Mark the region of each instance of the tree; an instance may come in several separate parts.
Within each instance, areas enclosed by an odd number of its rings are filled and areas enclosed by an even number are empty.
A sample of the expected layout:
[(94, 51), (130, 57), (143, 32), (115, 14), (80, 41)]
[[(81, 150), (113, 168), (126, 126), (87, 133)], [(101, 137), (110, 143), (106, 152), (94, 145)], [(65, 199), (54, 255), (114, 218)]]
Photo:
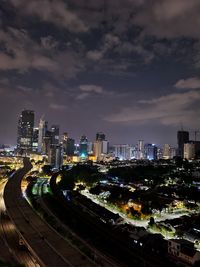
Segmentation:
[(155, 223), (154, 217), (150, 217), (149, 226), (153, 226)]

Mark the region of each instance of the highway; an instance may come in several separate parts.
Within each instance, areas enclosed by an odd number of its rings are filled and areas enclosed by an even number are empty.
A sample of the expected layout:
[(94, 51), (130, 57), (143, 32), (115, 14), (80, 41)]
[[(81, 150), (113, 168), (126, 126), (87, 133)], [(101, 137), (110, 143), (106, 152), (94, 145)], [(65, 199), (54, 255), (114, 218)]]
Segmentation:
[(36, 267), (40, 266), (38, 265), (33, 257), (27, 249), (24, 249), (20, 248), (19, 243), (19, 237), (16, 231), (15, 227), (9, 218), (6, 214), (5, 206), (3, 198), (3, 193), (6, 182), (6, 179), (2, 179), (0, 183), (0, 238), (1, 258), (2, 258), (4, 262), (10, 263), (12, 265), (23, 264), (28, 267)]
[(70, 266), (79, 267), (83, 266), (85, 267), (96, 266), (89, 260), (68, 242), (57, 233), (45, 222), (41, 219), (29, 205), (27, 201), (23, 198), (21, 190), (21, 182), (26, 173), (30, 171), (32, 167), (28, 159), (24, 159), (24, 167), (16, 172), (11, 179), (9, 179), (5, 187), (4, 192), (4, 199), (7, 213), (12, 221), (16, 228), (18, 233), (24, 241), (26, 245), (37, 261), (40, 266), (51, 267), (57, 266), (62, 267), (72, 267)]
[(36, 183), (35, 190), (36, 190), (35, 194), (36, 194), (38, 198), (38, 202), (40, 203), (40, 207), (48, 214), (53, 218), (54, 218), (54, 227), (57, 228), (55, 227), (62, 229), (62, 232), (69, 236), (70, 235), (72, 240), (71, 241), (69, 237), (69, 243), (70, 241), (73, 247), (73, 243), (72, 239), (76, 241), (77, 246), (86, 248), (88, 252), (89, 250), (90, 252), (90, 256), (92, 256), (93, 260), (98, 266), (98, 263), (103, 263), (101, 264), (105, 267), (115, 267), (119, 266), (118, 264), (99, 251), (94, 247), (87, 243), (84, 239), (80, 238), (80, 236), (76, 235), (73, 231), (59, 220), (53, 212), (51, 208), (43, 198), (45, 194), (48, 190), (48, 182), (46, 179), (42, 180), (42, 179)]

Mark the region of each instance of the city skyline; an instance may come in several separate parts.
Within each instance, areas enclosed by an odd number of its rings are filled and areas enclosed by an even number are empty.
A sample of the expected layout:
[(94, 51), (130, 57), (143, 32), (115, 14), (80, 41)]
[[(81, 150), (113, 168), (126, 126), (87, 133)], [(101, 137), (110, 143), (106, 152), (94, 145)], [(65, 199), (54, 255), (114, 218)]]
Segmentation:
[(182, 1), (178, 0), (156, 1), (113, 0), (109, 1), (80, 1), (76, 0), (42, 1), (7, 0), (0, 3), (1, 18), (0, 31), (0, 118), (2, 126), (0, 130), (0, 142), (12, 144), (16, 143), (17, 118), (23, 108), (37, 111), (36, 122), (44, 114), (47, 121), (61, 125), (61, 132), (68, 131), (76, 140), (85, 133), (91, 140), (97, 131), (101, 131), (106, 133), (108, 139), (113, 143), (132, 143), (136, 140), (142, 139), (160, 145), (166, 143), (177, 145), (176, 132), (183, 127), (184, 130), (200, 128), (198, 120), (200, 113), (199, 103), (200, 97), (199, 57), (200, 53), (198, 26), (198, 13), (200, 9), (200, 1)]
[[(177, 130), (179, 131), (173, 133), (173, 137), (174, 139), (171, 143), (167, 142), (159, 143), (153, 138), (154, 139), (149, 139), (147, 135), (147, 139), (141, 138), (139, 135), (138, 139), (133, 139), (129, 142), (124, 141), (120, 142), (112, 142), (112, 136), (108, 133), (110, 132), (106, 132), (106, 136), (110, 136), (111, 137), (110, 144), (113, 145), (130, 145), (134, 146), (138, 144), (136, 143), (141, 140), (146, 144), (150, 143), (152, 144), (156, 144), (158, 147), (163, 148), (165, 144), (168, 144), (173, 147), (178, 147), (177, 132), (180, 131), (184, 131), (188, 132), (190, 141), (195, 141), (195, 137), (197, 142), (198, 140), (199, 142), (199, 136), (200, 130), (198, 129), (190, 129), (184, 128), (181, 126), (182, 128)], [(38, 117), (36, 112), (33, 110), (30, 110), (24, 109), (20, 112), (28, 111), (33, 112), (34, 114), (34, 130), (39, 129), (40, 122), (41, 120), (45, 123), (47, 123), (47, 128), (51, 128), (55, 126), (59, 127), (59, 132), (60, 130), (59, 137), (61, 142), (61, 140), (63, 135), (68, 134), (69, 138), (73, 138), (76, 142), (77, 145), (84, 134), (88, 139), (88, 141), (95, 141), (95, 135), (96, 135), (103, 132), (100, 129), (95, 132), (93, 131), (88, 131), (88, 134), (82, 133), (80, 128), (79, 130), (79, 134), (73, 135), (70, 129), (66, 129), (61, 125), (57, 123), (52, 123), (45, 118), (44, 115), (38, 120), (35, 120)], [(6, 145), (17, 146), (19, 122), (21, 116), (20, 114), (22, 113), (19, 113), (17, 118), (16, 121), (16, 126), (15, 141), (12, 143), (0, 143), (0, 145)]]

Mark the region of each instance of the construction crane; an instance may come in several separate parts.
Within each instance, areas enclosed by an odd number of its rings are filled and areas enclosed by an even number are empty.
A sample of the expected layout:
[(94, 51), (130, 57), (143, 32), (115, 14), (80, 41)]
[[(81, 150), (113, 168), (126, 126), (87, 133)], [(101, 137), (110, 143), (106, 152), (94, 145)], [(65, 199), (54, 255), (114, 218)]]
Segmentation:
[(193, 133), (194, 133), (194, 141), (196, 142), (197, 141), (197, 137), (199, 133), (200, 135), (200, 129), (190, 129), (189, 131)]

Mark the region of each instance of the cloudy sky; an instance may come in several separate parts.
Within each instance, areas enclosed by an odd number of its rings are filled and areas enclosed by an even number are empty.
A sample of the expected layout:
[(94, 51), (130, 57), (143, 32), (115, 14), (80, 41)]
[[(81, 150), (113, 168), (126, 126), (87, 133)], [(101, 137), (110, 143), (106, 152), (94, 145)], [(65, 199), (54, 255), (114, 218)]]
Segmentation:
[(22, 109), (33, 109), (36, 113), (36, 124), (42, 115), (49, 121), (49, 125), (56, 123), (60, 125), (62, 131), (68, 131), (71, 136), (77, 139), (83, 134), (87, 135), (90, 140), (94, 139), (96, 131), (103, 131), (112, 143), (136, 143), (138, 139), (159, 144), (167, 143), (176, 144), (176, 131), (182, 127), (186, 129), (200, 129), (200, 18), (200, 0), (194, 0), (67, 0), (0, 0), (0, 143), (16, 143), (16, 137), (17, 119)]

